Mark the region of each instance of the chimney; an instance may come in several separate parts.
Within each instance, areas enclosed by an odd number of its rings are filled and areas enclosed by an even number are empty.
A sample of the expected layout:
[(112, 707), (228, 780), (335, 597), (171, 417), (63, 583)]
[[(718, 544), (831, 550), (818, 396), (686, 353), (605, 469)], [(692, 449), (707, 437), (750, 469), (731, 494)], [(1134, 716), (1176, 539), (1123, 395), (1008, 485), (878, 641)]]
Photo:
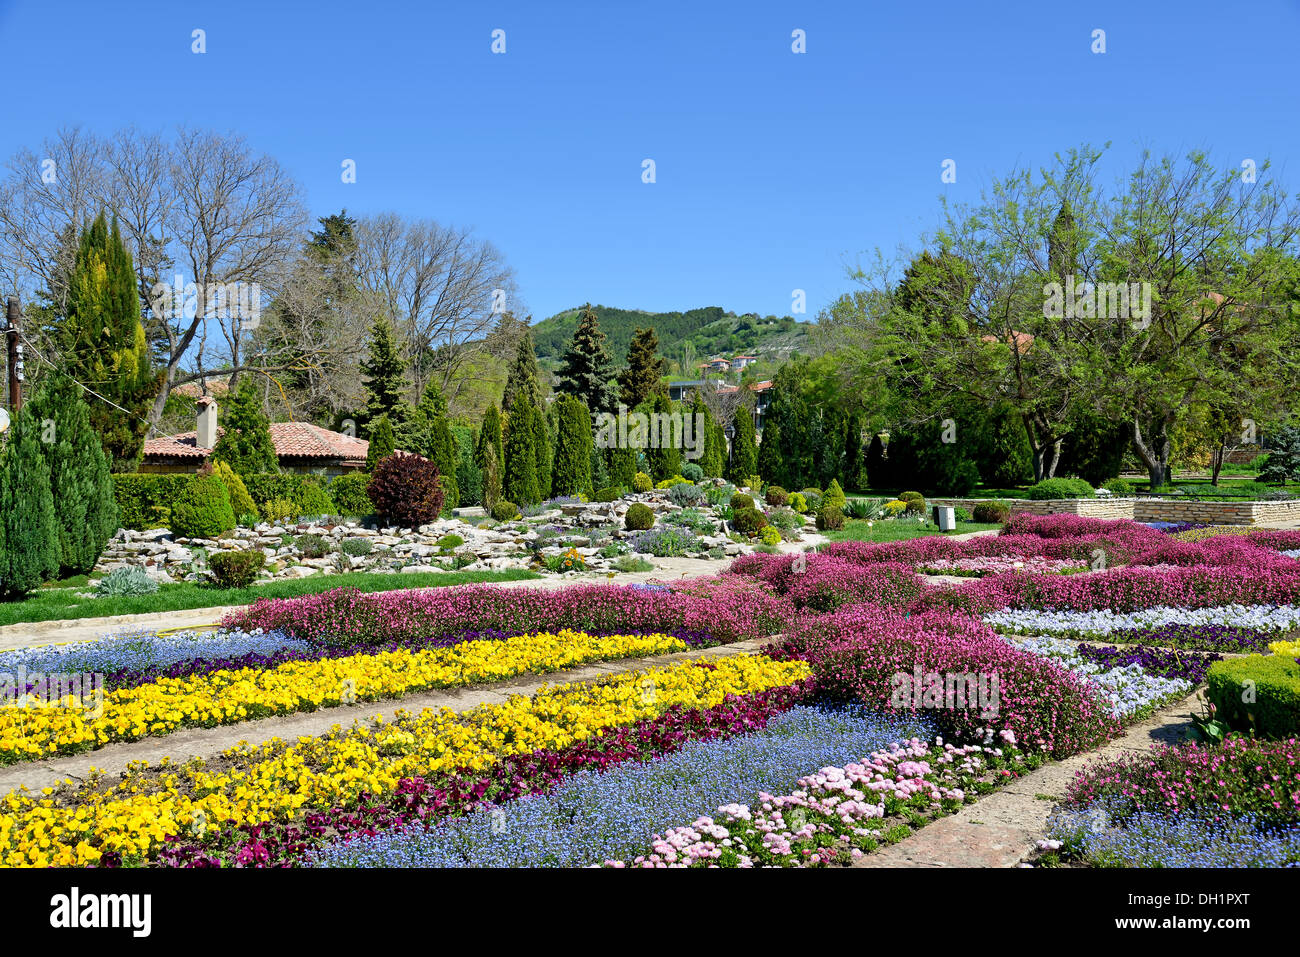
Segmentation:
[(196, 444), (197, 448), (212, 450), (217, 440), (217, 425), (218, 407), (216, 401), (209, 396), (200, 397), (197, 403), (198, 410)]

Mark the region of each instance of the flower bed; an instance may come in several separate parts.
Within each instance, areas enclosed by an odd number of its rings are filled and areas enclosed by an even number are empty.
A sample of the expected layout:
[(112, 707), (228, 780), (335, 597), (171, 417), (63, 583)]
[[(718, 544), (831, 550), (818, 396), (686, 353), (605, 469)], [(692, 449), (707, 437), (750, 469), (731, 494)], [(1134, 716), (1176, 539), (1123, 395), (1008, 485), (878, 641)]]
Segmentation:
[(525, 798), (451, 819), (435, 828), (401, 831), (335, 843), (316, 855), (315, 863), (325, 866), (465, 867), (470, 866), (578, 866), (598, 864), (612, 856), (629, 855), (644, 847), (657, 831), (727, 800), (752, 800), (765, 790), (793, 787), (806, 768), (845, 762), (852, 755), (868, 753), (924, 728), (925, 722), (870, 715), (831, 713), (815, 708), (797, 707), (771, 719), (763, 729), (723, 741), (691, 742), (672, 754), (648, 763), (627, 763), (601, 774), (578, 773), (544, 796)]
[(261, 601), (226, 618), (224, 626), (238, 629), (259, 628), (315, 643), (347, 646), (416, 641), (470, 630), (495, 629), (507, 631), (573, 628), (593, 633), (626, 631), (707, 632), (723, 643), (766, 637), (782, 630), (792, 613), (791, 604), (750, 581), (736, 576), (699, 579), (657, 592), (626, 586), (582, 585), (560, 590), (466, 586), (431, 591), (364, 594), (347, 588), (295, 599)]
[(663, 714), (673, 707), (713, 708), (728, 698), (795, 684), (811, 672), (803, 662), (778, 662), (761, 656), (737, 655), (712, 661), (702, 660), (618, 676), (599, 682), (562, 685), (497, 705), (482, 705), (464, 713), (427, 709), (413, 716), (399, 711), (397, 719), (289, 743), (275, 739), (258, 746), (244, 745), (228, 750), (211, 771), (201, 762), (129, 771), (116, 784), (94, 780), (40, 797), (12, 791), (0, 804), (0, 864), (7, 866), (73, 866), (98, 863), (106, 851), (115, 853), (123, 864), (138, 863), (155, 855), (166, 838), (220, 821), (233, 827), (355, 804), (362, 794), (380, 796), (392, 793), (403, 779), (459, 768), (482, 772), (508, 756), (564, 747), (590, 738), (597, 732)]
[(1009, 732), (996, 745), (955, 746), (938, 741), (931, 747), (914, 738), (872, 753), (860, 763), (825, 768), (801, 778), (792, 793), (778, 797), (762, 792), (755, 807), (734, 802), (717, 808), (717, 817), (700, 817), (689, 826), (673, 828), (652, 841), (650, 852), (627, 860), (606, 861), (608, 867), (682, 868), (689, 867), (800, 867), (844, 864), (881, 845), (902, 839), (929, 817), (948, 813), (1039, 763), (1019, 753)]
[(1116, 613), (1105, 610), (1079, 611), (1055, 611), (1032, 609), (1014, 609), (988, 613), (982, 619), (1000, 632), (1011, 634), (1048, 635), (1138, 643), (1148, 645), (1234, 653), (1263, 651), (1266, 645), (1300, 625), (1300, 606), (1252, 606), (1231, 605), (1196, 609), (1157, 607), (1134, 612)]
[(1149, 672), (1138, 659), (1120, 663), (1108, 659), (1100, 660), (1083, 654), (1071, 643), (1049, 638), (1029, 638), (1020, 647), (1055, 661), (1103, 693), (1109, 700), (1112, 714), (1128, 723), (1145, 717), (1162, 707), (1187, 696), (1195, 688), (1195, 682), (1181, 676), (1169, 677)]
[(1038, 556), (1026, 559), (998, 556), (994, 557), (962, 558), (952, 560), (940, 558), (917, 567), (919, 571), (930, 574), (955, 575), (973, 577), (1010, 572), (1022, 572), (1034, 574), (1070, 574), (1088, 570), (1088, 564), (1066, 559), (1049, 559)]

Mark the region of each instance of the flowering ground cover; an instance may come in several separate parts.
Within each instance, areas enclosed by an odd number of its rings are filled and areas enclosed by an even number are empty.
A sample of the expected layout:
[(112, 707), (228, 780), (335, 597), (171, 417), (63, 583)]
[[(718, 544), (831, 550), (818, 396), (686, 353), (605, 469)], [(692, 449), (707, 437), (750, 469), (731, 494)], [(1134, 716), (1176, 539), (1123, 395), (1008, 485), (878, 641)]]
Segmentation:
[(858, 763), (827, 767), (799, 779), (793, 792), (780, 796), (760, 792), (755, 804), (731, 803), (717, 807), (716, 816), (700, 816), (690, 825), (675, 827), (654, 838), (647, 853), (605, 862), (608, 867), (678, 868), (693, 867), (802, 867), (844, 864), (884, 844), (894, 843), (937, 816), (947, 814), (1040, 764), (1041, 760), (1021, 754), (1008, 731), (997, 740), (990, 729), (984, 743), (957, 747), (938, 739), (930, 746), (917, 739), (892, 742), (889, 748), (873, 752)]
[(1077, 560), (1044, 558), (1040, 556), (1024, 559), (1015, 557), (995, 556), (984, 557), (949, 559), (940, 558), (918, 566), (918, 570), (924, 573), (968, 576), (973, 577), (1019, 571), (1037, 574), (1070, 574), (1088, 570), (1089, 566), (1085, 563)]
[(1089, 767), (1075, 778), (1049, 824), (1047, 864), (1059, 857), (1099, 866), (1143, 867), (1168, 866), (1294, 866), (1300, 863), (1300, 738), (1265, 741), (1237, 735), (1217, 745), (1193, 743), (1157, 746), (1150, 753), (1130, 754)]
[(291, 661), (266, 669), (253, 667), (213, 671), (180, 679), (169, 678), (109, 692), (93, 704), (88, 698), (80, 707), (0, 708), (0, 764), (92, 749), (111, 743), (167, 734), (183, 727), (214, 727), (252, 719), (396, 697), (427, 690), (498, 681), (526, 673), (544, 673), (591, 662), (640, 657), (686, 650), (686, 643), (667, 635), (617, 635), (600, 637), (563, 629), (557, 633), (535, 633), (506, 638), (462, 642), (447, 648), (403, 649), (308, 661)]
[[(1179, 673), (1172, 677), (1149, 668), (1140, 657), (1122, 662), (1111, 657), (1089, 655), (1072, 643), (1050, 638), (1028, 638), (1021, 647), (1052, 660), (1086, 681), (1090, 686), (1103, 692), (1109, 701), (1112, 715), (1128, 722), (1144, 718), (1162, 707), (1187, 696), (1198, 684)], [(1169, 671), (1170, 663), (1164, 662), (1164, 671)], [(1207, 665), (1202, 665), (1199, 670), (1202, 676)]]
[(1008, 634), (1047, 635), (1231, 653), (1245, 653), (1262, 650), (1300, 625), (1300, 606), (1227, 605), (1210, 608), (1178, 608), (1162, 607), (1119, 613), (1104, 609), (1081, 611), (1014, 609), (992, 612), (983, 616), (984, 621), (1000, 632)]
[(448, 770), (485, 771), (506, 757), (566, 747), (608, 730), (664, 714), (674, 707), (714, 708), (729, 698), (796, 684), (810, 675), (809, 665), (799, 661), (777, 661), (758, 655), (738, 655), (619, 675), (602, 681), (557, 686), (498, 705), (483, 705), (466, 712), (427, 709), (417, 714), (398, 713), (392, 721), (356, 727), (290, 743), (278, 739), (229, 749), (211, 768), (201, 760), (131, 770), (115, 783), (95, 778), (78, 787), (70, 784), (40, 797), (17, 790), (0, 801), (0, 862), (7, 866), (81, 865), (98, 863), (107, 852), (126, 865), (154, 858), (167, 839), (186, 831), (203, 831), (212, 823), (238, 825), (295, 817), (311, 811), (356, 804), (360, 796), (392, 794), (403, 780)]
[(672, 754), (652, 762), (623, 764), (602, 774), (579, 772), (545, 795), (527, 797), (449, 820), (436, 828), (407, 830), (332, 843), (314, 858), (322, 866), (460, 867), (465, 866), (580, 866), (598, 864), (614, 856), (631, 855), (647, 845), (656, 832), (726, 801), (756, 799), (763, 791), (794, 787), (806, 767), (840, 763), (926, 730), (924, 721), (798, 706), (771, 719), (763, 729), (731, 739), (689, 743)]

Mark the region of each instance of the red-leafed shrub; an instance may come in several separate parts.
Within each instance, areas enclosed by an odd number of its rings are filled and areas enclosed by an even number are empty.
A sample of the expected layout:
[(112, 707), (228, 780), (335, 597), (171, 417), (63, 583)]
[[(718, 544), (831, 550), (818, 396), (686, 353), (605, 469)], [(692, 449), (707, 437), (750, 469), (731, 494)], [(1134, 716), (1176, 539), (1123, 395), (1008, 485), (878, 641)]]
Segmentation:
[(441, 510), (444, 498), (439, 471), (435, 463), (420, 456), (397, 452), (383, 459), (377, 466), (366, 491), (378, 514), (385, 521), (403, 528), (416, 528), (435, 520)]

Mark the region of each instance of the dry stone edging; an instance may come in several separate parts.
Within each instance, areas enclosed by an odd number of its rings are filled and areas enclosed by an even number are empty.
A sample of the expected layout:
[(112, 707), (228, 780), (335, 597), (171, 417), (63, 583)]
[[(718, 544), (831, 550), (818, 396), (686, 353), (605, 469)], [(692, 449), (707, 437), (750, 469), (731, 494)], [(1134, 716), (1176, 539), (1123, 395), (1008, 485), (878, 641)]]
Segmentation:
[(1195, 704), (1195, 692), (1127, 729), (1124, 734), (1101, 748), (1048, 764), (959, 809), (955, 814), (933, 821), (900, 842), (863, 856), (851, 866), (862, 868), (911, 867), (954, 868), (1014, 867), (1035, 853), (1037, 841), (1045, 837), (1048, 817), (1056, 802), (1038, 799), (1039, 793), (1063, 798), (1067, 784), (1086, 766), (1130, 752), (1145, 753), (1155, 744), (1184, 741), (1191, 726), (1189, 714)]

